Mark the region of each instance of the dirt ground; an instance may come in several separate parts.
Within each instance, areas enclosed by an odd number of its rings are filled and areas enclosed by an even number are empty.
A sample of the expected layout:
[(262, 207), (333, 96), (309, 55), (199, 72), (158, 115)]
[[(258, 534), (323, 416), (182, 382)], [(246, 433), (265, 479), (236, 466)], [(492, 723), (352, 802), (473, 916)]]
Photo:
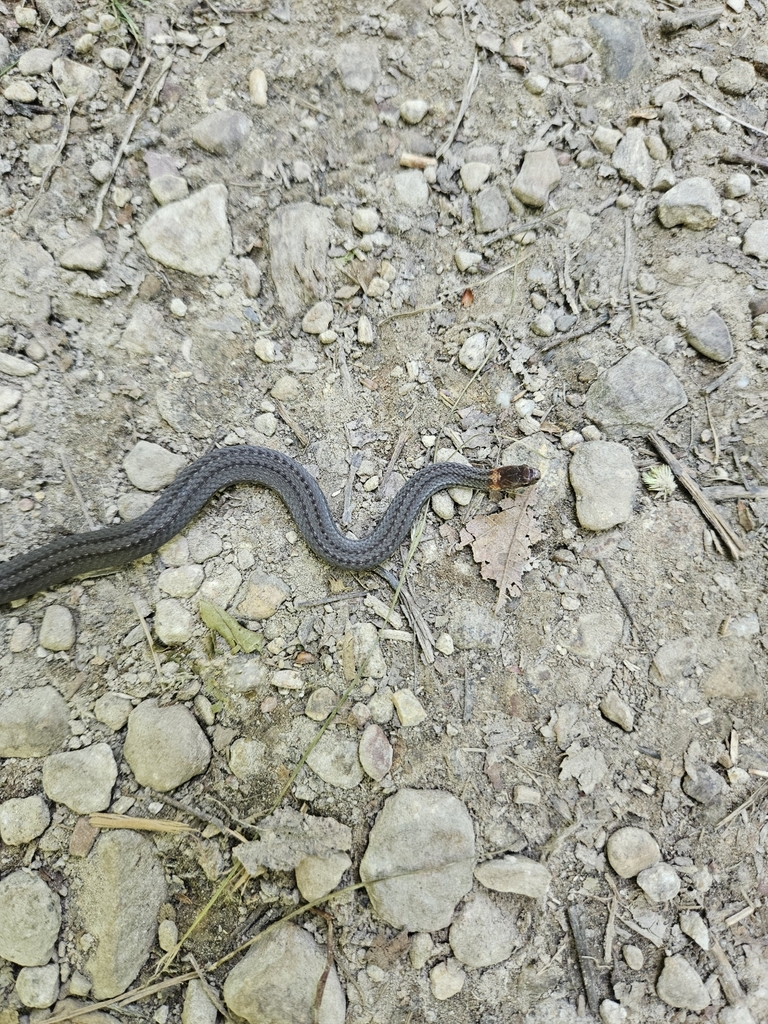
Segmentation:
[[(352, 826), (352, 865), (341, 884), (352, 885), (374, 821), (388, 795), (407, 788), (452, 792), (470, 810), (480, 861), (513, 853), (546, 863), (553, 879), (545, 899), (498, 893), (519, 934), (511, 958), (488, 968), (467, 968), (463, 989), (450, 999), (436, 1000), (429, 971), (452, 956), (447, 929), (434, 934), (433, 958), (417, 969), (398, 930), (375, 918), (364, 889), (327, 908), (336, 919), (334, 954), (350, 1021), (541, 1022), (592, 1019), (639, 1021), (768, 1021), (768, 760), (765, 568), (768, 258), (744, 251), (745, 232), (768, 219), (768, 20), (762, 0), (702, 8), (631, 0), (608, 5), (396, 0), (371, 5), (299, 0), (229, 9), (220, 3), (105, 6), (45, 0), (33, 25), (0, 3), (7, 65), (37, 46), (99, 71), (98, 91), (70, 111), (50, 72), (24, 76), (12, 67), (0, 83), (31, 81), (37, 95), (5, 94), (0, 136), (0, 225), (7, 307), (0, 310), (0, 351), (34, 367), (1, 366), (0, 477), (4, 559), (69, 530), (115, 521), (133, 493), (122, 460), (143, 439), (191, 460), (219, 444), (267, 444), (314, 470), (339, 522), (347, 506), (357, 536), (367, 532), (389, 502), (388, 465), (407, 478), (438, 449), (459, 447), (470, 460), (494, 464), (510, 449), (543, 470), (529, 500), (534, 525), (509, 556), (516, 575), (501, 598), (462, 536), (468, 520), (498, 510), (496, 495), (428, 514), (406, 587), (429, 638), (420, 643), (407, 616), (397, 638), (379, 640), (386, 671), (361, 681), (339, 713), (334, 733), (359, 738), (372, 696), (411, 689), (427, 716), (410, 728), (393, 716), (382, 725), (395, 755), (386, 779), (339, 789), (304, 768), (283, 804)], [(278, 578), (288, 598), (265, 620), (228, 610), (267, 639), (262, 654), (233, 654), (199, 620), (197, 595), (179, 599), (195, 619), (190, 638), (177, 645), (133, 641), (140, 611), (151, 631), (163, 560), (158, 556), (96, 581), (69, 583), (0, 614), (0, 697), (49, 682), (63, 694), (89, 742), (109, 742), (120, 769), (113, 800), (129, 798), (130, 815), (202, 822), (137, 783), (121, 754), (125, 735), (94, 718), (94, 703), (107, 692), (192, 707), (214, 747), (210, 766), (171, 796), (239, 831), (268, 812), (300, 757), (308, 696), (323, 685), (341, 694), (349, 681), (343, 640), (359, 623), (384, 621), (362, 600), (368, 590), (388, 604), (393, 591), (377, 576), (331, 571), (296, 538), (289, 514), (271, 493), (242, 485), (211, 502), (192, 527), (223, 538), (220, 567)], [(622, 444), (640, 475), (661, 461), (643, 427), (588, 420), (589, 387), (637, 346), (655, 354), (683, 386), (688, 402), (652, 426), (715, 504), (744, 554), (736, 559), (682, 487), (665, 497), (636, 482), (628, 515), (603, 532), (582, 528), (567, 471), (572, 454), (589, 438)], [(151, 154), (166, 154), (191, 191), (225, 184), (232, 250), (214, 273), (186, 274), (149, 257), (137, 234), (159, 207), (150, 189)], [(209, 826), (203, 838), (158, 837), (173, 915), (183, 933), (229, 868), (234, 838)], [(291, 873), (273, 872), (222, 900), (185, 947), (205, 967), (234, 948), (252, 914), (269, 922), (298, 899)], [(66, 904), (75, 873), (68, 844), (79, 815), (55, 803), (47, 843), (0, 847), (0, 875), (32, 867), (66, 897), (57, 961), (80, 969), (82, 928)], [(328, 244), (317, 274), (292, 281), (301, 301), (292, 309), (275, 282), (276, 215), (293, 204), (310, 204), (327, 214)], [(649, 831), (682, 883), (673, 899), (654, 901), (607, 863), (607, 837), (627, 824)], [(704, 230), (661, 224), (656, 210), (670, 183), (697, 177), (713, 186), (721, 208)], [(706, 987), (707, 1007), (669, 1006), (655, 988), (666, 958), (682, 954)], [(232, 153), (207, 151), (192, 139), (196, 124), (221, 110), (243, 111), (251, 125)], [(714, 309), (729, 328), (733, 353), (716, 362), (688, 344), (689, 324)], [(551, 151), (560, 179), (542, 184), (542, 202), (523, 202), (515, 185), (526, 152)], [(42, 793), (40, 757), (0, 761), (1, 800)], [(55, 654), (36, 641), (46, 607), (56, 602), (73, 612), (77, 643)], [(182, 985), (112, 1013), (120, 1019), (179, 1021), (185, 993)], [(0, 965), (1, 1024), (45, 1018), (13, 995), (17, 965)], [(616, 141), (640, 128), (650, 179), (615, 168)], [(265, 743), (262, 770), (238, 779), (227, 760), (237, 738)], [(107, 251), (101, 269), (67, 268), (66, 251), (95, 233)], [(247, 693), (226, 688), (233, 660), (257, 659), (270, 671)], [(303, 316), (319, 301), (332, 302), (331, 335), (302, 330)], [(100, 185), (91, 168), (120, 154), (94, 230)], [(706, 951), (680, 928), (688, 911), (704, 920), (710, 940)], [(492, 186), (506, 207), (489, 231), (480, 197)], [(35, 173), (35, 148), (63, 142), (54, 169)], [(106, 45), (129, 52), (128, 67), (109, 69), (99, 55)], [(18, 242), (35, 243), (53, 259), (22, 264)], [(300, 689), (274, 688), (272, 671), (298, 670)], [(358, 210), (379, 212), (377, 234), (356, 229)], [(620, 699), (623, 722), (600, 711), (607, 694)], [(473, 365), (464, 343), (480, 333), (481, 361)], [(134, 988), (147, 981), (161, 953), (156, 946)], [(614, 49), (594, 21), (609, 16)], [(623, 950), (630, 944), (643, 953), (632, 969)], [(750, 179), (747, 193), (728, 183), (738, 173)], [(209, 974), (219, 988), (227, 967)]]

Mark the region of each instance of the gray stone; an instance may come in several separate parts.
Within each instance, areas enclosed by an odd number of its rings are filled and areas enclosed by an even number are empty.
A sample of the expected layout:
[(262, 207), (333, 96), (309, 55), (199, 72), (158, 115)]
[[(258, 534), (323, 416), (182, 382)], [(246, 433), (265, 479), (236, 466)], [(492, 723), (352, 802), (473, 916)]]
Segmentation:
[(368, 723), (359, 741), (358, 756), (363, 769), (368, 776), (378, 782), (387, 776), (391, 768), (393, 757), (393, 749), (381, 727), (374, 723)]
[(312, 306), (305, 315), (302, 321), (302, 330), (311, 335), (320, 335), (329, 328), (333, 319), (333, 307), (331, 302), (327, 301), (321, 301)]
[(48, 963), (53, 953), (61, 922), (60, 899), (37, 874), (32, 874), (25, 870), (17, 870), (5, 876), (0, 882), (0, 957), (20, 966), (42, 966)]
[(0, 703), (0, 757), (42, 757), (56, 750), (69, 738), (69, 709), (62, 696), (50, 685), (29, 690), (16, 692)]
[(12, 798), (0, 804), (0, 841), (9, 846), (22, 845), (32, 841), (44, 832), (50, 822), (50, 813), (46, 801), (39, 795), (33, 795), (26, 798)]
[(487, 967), (502, 962), (510, 956), (515, 946), (518, 934), (513, 917), (509, 910), (497, 905), (486, 893), (481, 891), (468, 898), (452, 923), (449, 933), (449, 942), (454, 955), (458, 961), (471, 968)]
[(344, 789), (353, 789), (363, 781), (363, 770), (358, 757), (358, 746), (354, 738), (342, 735), (337, 730), (327, 730), (306, 759), (306, 763), (313, 772), (330, 785)]
[(41, 75), (46, 73), (51, 70), (52, 64), (57, 54), (52, 50), (38, 47), (26, 51), (19, 57), (17, 67), (20, 73), (24, 75)]
[(727, 784), (715, 769), (702, 761), (695, 758), (685, 757), (686, 774), (683, 778), (682, 787), (687, 796), (706, 807), (718, 806), (730, 790)]
[(703, 355), (717, 362), (727, 362), (733, 355), (733, 344), (728, 326), (719, 314), (714, 310), (710, 310), (705, 317), (689, 322), (686, 331), (686, 336), (691, 346)]
[(105, 724), (115, 732), (123, 728), (127, 721), (133, 706), (131, 699), (114, 693), (106, 693), (95, 702), (94, 709), (94, 715), (97, 720)]
[(215, 273), (232, 250), (232, 239), (227, 214), (227, 188), (222, 184), (212, 184), (195, 192), (187, 198), (167, 205), (156, 211), (140, 229), (138, 236), (148, 255), (165, 266), (198, 276), (208, 276)]
[(680, 878), (672, 866), (662, 861), (642, 870), (637, 874), (636, 879), (639, 886), (645, 893), (648, 898), (654, 902), (667, 902), (675, 898), (679, 893), (681, 886)]
[(761, 262), (768, 263), (768, 220), (757, 220), (752, 223), (744, 234), (743, 243), (743, 251), (745, 255), (754, 256)]
[(634, 724), (634, 716), (630, 707), (619, 696), (615, 690), (611, 690), (603, 699), (600, 704), (600, 710), (606, 718), (620, 726), (624, 731), (631, 732)]
[(589, 18), (589, 25), (596, 38), (598, 50), (602, 58), (603, 70), (606, 80), (610, 82), (625, 82), (633, 78), (644, 78), (654, 67), (647, 50), (640, 22), (634, 20), (615, 17), (611, 15), (600, 15)]
[(242, 112), (228, 109), (214, 111), (192, 127), (192, 140), (201, 148), (215, 155), (232, 156), (241, 148), (252, 127), (251, 119)]
[(493, 185), (481, 191), (472, 201), (472, 205), (475, 229), (479, 233), (483, 234), (503, 229), (507, 225), (509, 214), (509, 207), (501, 191), (497, 186)]
[(399, 172), (394, 177), (394, 188), (396, 197), (399, 203), (413, 209), (418, 209), (427, 205), (429, 200), (429, 187), (422, 172), (416, 169)]
[(705, 951), (709, 949), (710, 943), (709, 931), (700, 914), (692, 911), (685, 911), (680, 914), (679, 922), (681, 930), (684, 934), (690, 937), (699, 947)]
[(327, 857), (336, 852), (349, 850), (352, 845), (352, 832), (350, 827), (330, 817), (312, 816), (287, 807), (279, 809), (257, 823), (258, 840), (240, 844), (233, 850), (233, 856), (251, 876), (257, 877), (263, 873), (263, 868), (279, 871), (293, 871), (308, 857)]
[(700, 1012), (711, 1003), (707, 989), (696, 971), (683, 956), (667, 956), (656, 986), (657, 996), (669, 1006)]
[(304, 858), (297, 866), (295, 873), (297, 886), (304, 900), (311, 902), (322, 898), (335, 889), (339, 884), (343, 875), (352, 865), (352, 859), (346, 854), (338, 851), (334, 851), (324, 856), (312, 856)]
[(69, 650), (75, 645), (76, 635), (74, 617), (69, 609), (60, 605), (51, 605), (46, 608), (40, 628), (39, 640), (40, 646), (47, 650), (56, 652)]
[(742, 60), (732, 59), (724, 71), (717, 76), (717, 86), (724, 93), (735, 96), (746, 96), (754, 87), (757, 80), (756, 72), (752, 63)]
[(491, 172), (491, 168), (489, 164), (478, 161), (464, 163), (460, 170), (460, 175), (463, 187), (469, 193), (474, 193), (478, 191), (489, 177)]
[(511, 892), (532, 898), (542, 898), (547, 894), (551, 879), (550, 873), (545, 865), (524, 856), (516, 855), (507, 856), (484, 862), (476, 867), (474, 873), (476, 879), (487, 888), (501, 892)]
[[(51, 312), (51, 293), (57, 287), (54, 276), (55, 266), (52, 256), (37, 242), (21, 239), (7, 229), (0, 229), (0, 307), (3, 322), (29, 328), (47, 321)], [(16, 359), (9, 354), (2, 353), (11, 359)]]
[(429, 109), (429, 105), (424, 99), (411, 99), (402, 103), (399, 109), (400, 116), (403, 121), (408, 124), (413, 125), (420, 123), (426, 115)]
[(606, 855), (611, 866), (621, 878), (635, 877), (639, 872), (659, 862), (662, 856), (658, 844), (652, 835), (644, 829), (628, 826), (616, 830), (608, 839), (606, 846)]
[(105, 743), (98, 743), (78, 750), (52, 754), (44, 759), (42, 776), (44, 792), (51, 800), (65, 805), (78, 814), (87, 814), (105, 810), (109, 806), (112, 790), (117, 777), (117, 766), (110, 747)]
[(153, 699), (142, 702), (131, 712), (123, 754), (139, 784), (163, 792), (171, 791), (207, 768), (211, 755), (211, 747), (205, 735), (188, 708), (177, 705), (159, 708)]
[(84, 928), (96, 941), (85, 961), (85, 970), (91, 979), (93, 996), (98, 1000), (108, 999), (124, 991), (136, 977), (149, 956), (155, 941), (159, 911), (167, 899), (167, 890), (162, 863), (152, 842), (136, 831), (116, 830), (101, 834), (87, 858), (78, 864), (81, 886), (71, 894)]
[(715, 226), (721, 214), (721, 205), (711, 181), (703, 177), (692, 177), (682, 181), (664, 193), (658, 204), (658, 217), (664, 227), (671, 228), (680, 225), (696, 230), (705, 230)]
[(97, 71), (89, 67), (66, 58), (57, 58), (52, 63), (52, 72), (54, 81), (64, 96), (69, 99), (76, 98), (78, 103), (93, 99), (98, 92), (100, 85), (100, 77)]
[(156, 444), (142, 440), (137, 442), (123, 461), (123, 466), (130, 482), (139, 489), (150, 492), (161, 490), (169, 485), (186, 464), (185, 458)]
[(16, 980), (16, 993), (25, 1007), (38, 1009), (50, 1007), (57, 1001), (60, 983), (59, 968), (55, 963), (44, 966), (30, 967), (24, 967), (20, 970)]
[(552, 190), (561, 179), (561, 173), (555, 152), (550, 148), (526, 153), (520, 170), (512, 185), (512, 191), (517, 198), (527, 205), (539, 208), (545, 205)]
[(188, 982), (181, 1016), (182, 1024), (215, 1024), (218, 1013), (216, 1005), (211, 999), (208, 993), (208, 989), (201, 979), (196, 978)]
[(326, 285), (328, 248), (330, 243), (330, 211), (306, 202), (280, 207), (269, 220), (269, 243), (271, 255), (270, 269), (280, 303), (287, 317), (295, 317), (308, 305), (324, 297)]
[(623, 178), (638, 189), (646, 189), (652, 184), (654, 173), (654, 166), (645, 142), (645, 135), (642, 129), (629, 127), (612, 156), (612, 164)]
[(99, 57), (106, 67), (118, 72), (124, 70), (130, 62), (130, 53), (126, 50), (120, 47), (106, 47), (100, 51)]
[(223, 987), (224, 1001), (232, 1012), (252, 1024), (307, 1024), (314, 1019), (320, 1024), (344, 1024), (346, 1009), (345, 999), (335, 968), (331, 965), (326, 977), (322, 999), (315, 1019), (313, 1015), (319, 981), (328, 967), (326, 954), (307, 931), (291, 923), (285, 923), (264, 934), (248, 953), (229, 973)]
[(81, 240), (64, 252), (59, 261), (63, 268), (73, 270), (81, 270), (89, 272), (100, 272), (106, 264), (107, 258), (107, 253), (105, 245), (100, 237), (93, 235)]
[(687, 397), (681, 384), (668, 365), (646, 349), (638, 346), (597, 378), (588, 391), (585, 409), (587, 417), (606, 431), (629, 436), (637, 436), (658, 428), (671, 414), (687, 405)]
[(360, 865), (360, 878), (364, 882), (376, 916), (397, 928), (405, 928), (409, 931), (434, 931), (449, 926), (456, 903), (471, 889), (474, 860), (474, 834), (471, 819), (464, 805), (453, 794), (437, 791), (404, 789), (387, 800), (371, 831), (367, 848)]
[(551, 63), (555, 67), (560, 67), (585, 61), (592, 54), (592, 48), (585, 39), (571, 36), (557, 36), (550, 40), (549, 46)]
[(334, 55), (335, 63), (345, 89), (360, 93), (364, 93), (374, 82), (377, 78), (380, 70), (377, 49), (374, 42), (356, 39), (353, 41), (345, 42), (334, 47)]
[(570, 481), (576, 496), (576, 512), (580, 525), (585, 529), (596, 531), (609, 529), (631, 518), (639, 475), (633, 464), (631, 454), (625, 446), (614, 442), (594, 441), (578, 445), (572, 457), (569, 468)]

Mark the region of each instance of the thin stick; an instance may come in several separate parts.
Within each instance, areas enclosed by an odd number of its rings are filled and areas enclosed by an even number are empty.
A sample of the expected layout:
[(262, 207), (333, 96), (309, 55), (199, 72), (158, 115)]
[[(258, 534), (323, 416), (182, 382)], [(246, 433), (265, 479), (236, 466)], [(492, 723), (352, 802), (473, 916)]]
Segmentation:
[(582, 906), (570, 905), (567, 911), (568, 920), (573, 934), (579, 965), (590, 1010), (597, 1016), (600, 1003), (600, 983), (597, 971), (597, 962), (596, 951), (587, 931), (585, 918), (587, 914)]
[(744, 365), (740, 362), (736, 362), (729, 367), (726, 371), (701, 389), (701, 393), (706, 395), (711, 394), (729, 379), (740, 371)]
[[(134, 113), (114, 156), (108, 177), (103, 183), (97, 197), (92, 229), (98, 230), (101, 225), (104, 201), (134, 130), (143, 111), (140, 109)], [(146, 98), (146, 109), (150, 107), (161, 90), (174, 59), (173, 55), (167, 57), (162, 66), (160, 72)]]
[(655, 432), (648, 433), (648, 439), (671, 469), (677, 479), (692, 497), (705, 518), (722, 540), (732, 558), (738, 560), (746, 555), (747, 549), (741, 541), (719, 514), (716, 508), (703, 492), (688, 470), (672, 453), (666, 445)]
[(151, 62), (151, 55), (147, 55), (136, 77), (134, 84), (123, 100), (124, 108), (127, 110), (138, 91)]
[(60, 460), (69, 484), (76, 497), (81, 508), (82, 515), (89, 530), (94, 530), (96, 525), (87, 507), (82, 493), (71, 469), (68, 458), (65, 453), (60, 453)]
[(193, 980), (198, 976), (192, 971), (145, 987), (127, 992), (122, 995), (94, 1003), (85, 1004), (69, 1011), (64, 1014), (47, 1018), (45, 1024), (60, 1024), (99, 1010), (108, 1010), (125, 1006), (170, 988), (176, 987), (188, 981)]
[(438, 149), (436, 155), (438, 159), (442, 158), (448, 150), (452, 144), (467, 110), (478, 81), (480, 68), (477, 54), (475, 54), (473, 65), (470, 75), (464, 90), (464, 93), (458, 114), (454, 125), (445, 141)]
[(66, 111), (62, 128), (56, 147), (49, 164), (44, 171), (37, 194), (22, 214), (22, 222), (26, 222), (31, 215), (42, 196), (49, 180), (57, 166), (68, 137), (73, 109), (79, 98), (79, 94), (65, 99)]
[(768, 170), (768, 158), (762, 157), (752, 152), (740, 150), (726, 149), (720, 153), (720, 160), (726, 163), (736, 164), (753, 165), (764, 170)]
[(729, 111), (714, 104), (687, 88), (684, 90), (690, 97), (714, 112), (726, 117), (736, 123), (754, 133), (768, 138), (768, 132), (738, 117)]
[(719, 828), (729, 823), (744, 810), (753, 804), (763, 796), (768, 790), (768, 781), (760, 786), (733, 811), (717, 823), (714, 827)]
[(745, 994), (741, 987), (736, 974), (731, 964), (719, 943), (710, 931), (710, 943), (709, 954), (716, 964), (717, 973), (725, 996), (730, 1005), (742, 1005), (745, 1000)]
[(709, 395), (706, 391), (704, 395), (706, 409), (711, 432), (712, 432), (715, 452), (714, 453), (715, 457), (714, 462), (715, 466), (719, 462), (720, 456), (719, 438), (713, 419), (709, 401)]
[(151, 653), (158, 677), (161, 675), (161, 667), (157, 653), (154, 647), (153, 641), (148, 627), (146, 621), (139, 608), (138, 603), (132, 594), (131, 600), (141, 625)]
[(580, 328), (568, 334), (564, 334), (546, 345), (540, 350), (540, 354), (545, 354), (564, 343), (581, 338), (595, 332), (609, 321), (610, 317), (607, 311), (604, 311), (598, 320), (591, 325)]

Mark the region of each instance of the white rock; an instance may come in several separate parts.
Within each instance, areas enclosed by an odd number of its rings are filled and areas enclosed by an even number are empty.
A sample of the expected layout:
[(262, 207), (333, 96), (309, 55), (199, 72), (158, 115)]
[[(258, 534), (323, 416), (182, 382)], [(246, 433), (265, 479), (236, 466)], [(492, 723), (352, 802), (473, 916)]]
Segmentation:
[(260, 68), (255, 68), (250, 72), (248, 80), (250, 100), (255, 106), (262, 107), (266, 107), (268, 99), (268, 85), (265, 72)]
[(16, 993), (24, 1006), (30, 1008), (46, 1008), (51, 1006), (55, 1003), (58, 996), (60, 984), (59, 969), (58, 964), (50, 964), (45, 966), (31, 967), (24, 967), (20, 970), (16, 980)]
[(50, 823), (50, 813), (46, 802), (41, 795), (34, 795), (24, 798), (12, 798), (0, 804), (0, 841), (9, 846), (23, 845), (30, 842), (43, 833)]
[(39, 643), (44, 649), (52, 651), (68, 651), (75, 645), (76, 635), (74, 618), (70, 610), (64, 606), (56, 605), (50, 605), (45, 611), (41, 625), (39, 637)]
[(108, 743), (97, 743), (79, 750), (50, 754), (43, 762), (42, 780), (45, 793), (52, 801), (63, 804), (78, 814), (87, 814), (105, 810), (109, 806), (113, 787), (117, 777), (117, 765)]
[(540, 898), (546, 894), (552, 877), (546, 866), (529, 858), (518, 855), (508, 855), (502, 858), (484, 862), (475, 868), (474, 874), (478, 881), (487, 888), (501, 892), (513, 892), (533, 898)]
[(616, 830), (609, 838), (606, 845), (606, 854), (609, 862), (618, 875), (623, 878), (635, 877), (640, 871), (659, 862), (662, 856), (658, 844), (652, 835), (644, 829), (628, 826)]
[(422, 99), (413, 99), (405, 101), (401, 105), (399, 111), (401, 119), (408, 124), (414, 125), (419, 123), (426, 115), (429, 109), (429, 104)]
[(145, 700), (131, 712), (123, 754), (139, 784), (148, 786), (160, 792), (168, 792), (206, 769), (210, 761), (211, 747), (200, 726), (187, 708), (179, 705), (158, 707), (155, 700)]

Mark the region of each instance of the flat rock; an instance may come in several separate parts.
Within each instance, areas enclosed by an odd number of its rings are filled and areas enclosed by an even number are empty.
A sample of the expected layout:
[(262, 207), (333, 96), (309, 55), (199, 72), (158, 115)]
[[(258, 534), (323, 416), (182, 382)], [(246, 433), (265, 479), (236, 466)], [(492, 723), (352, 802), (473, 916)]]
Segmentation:
[(508, 222), (509, 214), (509, 207), (500, 189), (493, 185), (482, 190), (473, 200), (472, 205), (475, 229), (480, 234), (493, 232), (504, 228)]
[(169, 485), (186, 465), (185, 458), (157, 444), (141, 440), (137, 442), (123, 461), (123, 467), (130, 482), (136, 487), (144, 491), (153, 492), (161, 490)]
[(306, 763), (313, 772), (330, 785), (343, 789), (353, 789), (363, 781), (363, 770), (358, 757), (358, 745), (353, 737), (345, 736), (334, 730), (327, 730), (306, 759)]
[(396, 173), (393, 180), (395, 196), (399, 203), (412, 209), (419, 209), (427, 205), (429, 200), (429, 187), (423, 174), (420, 170), (411, 169)]
[(322, 898), (335, 889), (339, 884), (343, 875), (352, 865), (352, 859), (346, 854), (339, 851), (334, 851), (323, 857), (316, 856), (306, 857), (297, 865), (295, 873), (297, 886), (304, 900), (311, 902)]
[(576, 496), (576, 512), (580, 525), (585, 529), (596, 531), (609, 529), (628, 520), (632, 514), (639, 475), (634, 466), (629, 449), (619, 443), (606, 441), (594, 441), (578, 445), (572, 457), (569, 468), (570, 481)]
[(286, 315), (290, 317), (296, 316), (307, 306), (324, 297), (326, 287), (327, 265), (331, 220), (329, 211), (309, 203), (297, 203), (280, 207), (269, 220), (270, 269), (279, 300)]
[(471, 968), (487, 967), (505, 961), (511, 954), (519, 937), (513, 916), (509, 909), (496, 904), (486, 893), (479, 891), (468, 898), (451, 925), (449, 933), (449, 942), (454, 955), (459, 962)]
[(366, 92), (378, 77), (380, 68), (377, 47), (373, 41), (362, 40), (358, 38), (352, 41), (342, 43), (334, 47), (334, 55), (336, 66), (345, 89), (360, 93)]
[(41, 795), (34, 795), (24, 798), (12, 798), (0, 804), (0, 841), (9, 846), (23, 845), (33, 840), (43, 833), (50, 823), (50, 813), (46, 802)]
[(107, 743), (97, 743), (79, 750), (51, 754), (43, 761), (43, 788), (49, 799), (65, 805), (78, 814), (88, 814), (104, 810), (109, 806), (113, 787), (117, 777), (117, 766), (111, 749)]
[(138, 236), (148, 255), (164, 266), (198, 276), (207, 276), (215, 273), (232, 250), (232, 239), (227, 214), (227, 188), (222, 184), (213, 184), (197, 191), (185, 199), (167, 204), (153, 214), (140, 229)]
[(656, 994), (663, 1002), (672, 1007), (700, 1012), (711, 1003), (707, 989), (696, 971), (682, 955), (667, 957), (656, 985)]
[(191, 135), (196, 145), (212, 154), (226, 156), (232, 156), (241, 148), (252, 127), (251, 118), (239, 111), (226, 109), (214, 111), (192, 127)]
[[(318, 984), (328, 966), (326, 954), (307, 931), (291, 923), (285, 923), (264, 935), (229, 973), (223, 985), (223, 998), (229, 1009), (252, 1024), (308, 1024), (312, 1020)], [(345, 1024), (346, 1002), (335, 968), (330, 965), (316, 1019), (319, 1024)]]
[(211, 755), (210, 744), (193, 715), (186, 707), (179, 705), (158, 707), (155, 700), (145, 700), (130, 713), (123, 754), (139, 784), (163, 792), (171, 791), (207, 768)]
[(746, 96), (754, 87), (757, 81), (756, 71), (752, 63), (744, 60), (732, 59), (721, 73), (717, 76), (717, 86), (720, 90), (728, 95), (737, 96)]
[(717, 362), (727, 362), (733, 355), (733, 344), (728, 326), (719, 314), (714, 310), (710, 310), (704, 318), (692, 320), (688, 325), (686, 331), (686, 337), (691, 346), (703, 355)]
[(753, 256), (762, 262), (768, 262), (768, 220), (756, 220), (750, 226), (744, 234), (743, 243), (743, 252), (747, 255)]
[(474, 860), (474, 833), (471, 819), (464, 804), (451, 794), (439, 791), (404, 789), (388, 799), (373, 826), (366, 851), (360, 865), (360, 878), (364, 882), (376, 916), (397, 928), (405, 928), (409, 931), (434, 931), (449, 926), (456, 903), (471, 889)]
[[(28, 328), (48, 320), (51, 310), (51, 293), (56, 288), (54, 259), (39, 243), (29, 240), (22, 240), (11, 231), (0, 229), (0, 307), (5, 322)], [(7, 353), (9, 358), (16, 358)]]
[(603, 72), (608, 82), (625, 82), (633, 78), (644, 78), (654, 67), (647, 50), (640, 22), (632, 19), (626, 19), (607, 15), (591, 16), (588, 22), (602, 60)]
[(60, 693), (49, 685), (29, 690), (18, 691), (0, 703), (0, 757), (42, 757), (53, 752), (69, 739), (69, 708)]
[(586, 415), (604, 430), (630, 436), (637, 436), (658, 428), (671, 414), (687, 405), (688, 400), (682, 385), (667, 364), (646, 349), (638, 346), (598, 377), (587, 392)]
[(64, 269), (98, 272), (102, 270), (106, 264), (107, 258), (107, 253), (105, 245), (100, 237), (93, 235), (81, 240), (66, 250), (60, 258), (59, 262)]
[(0, 882), (0, 957), (13, 963), (25, 966), (41, 966), (47, 964), (53, 953), (61, 924), (61, 912), (60, 899), (38, 875), (24, 870), (16, 870), (5, 876)]
[(696, 230), (705, 230), (713, 227), (717, 222), (721, 213), (721, 204), (713, 185), (709, 180), (703, 177), (691, 177), (680, 182), (663, 194), (658, 205), (658, 217), (664, 227), (671, 228), (680, 225)]
[(681, 887), (680, 877), (672, 866), (662, 861), (640, 871), (636, 877), (637, 883), (651, 901), (656, 902), (668, 902), (677, 896)]
[(625, 133), (612, 155), (612, 165), (618, 171), (622, 178), (640, 190), (649, 188), (654, 178), (654, 166), (645, 142), (645, 133), (639, 128), (629, 127)]
[(15, 992), (25, 1007), (40, 1009), (52, 1006), (55, 1002), (58, 996), (60, 985), (59, 965), (53, 963), (45, 966), (31, 967), (24, 967), (19, 971), (16, 981)]
[(69, 609), (60, 605), (51, 605), (46, 608), (40, 628), (39, 640), (40, 646), (47, 650), (56, 652), (69, 650), (75, 645), (76, 633), (74, 617)]
[(124, 991), (136, 977), (149, 956), (156, 938), (158, 914), (168, 895), (162, 862), (152, 842), (136, 831), (116, 830), (104, 833), (98, 838), (90, 854), (77, 868), (81, 883), (72, 896), (86, 931), (96, 940), (85, 962), (85, 970), (92, 982), (92, 995), (99, 1000), (110, 998)]
[(59, 57), (52, 62), (52, 69), (53, 79), (63, 95), (70, 99), (75, 97), (78, 103), (93, 99), (98, 92), (100, 85), (100, 76), (95, 69), (67, 58)]
[(484, 862), (476, 867), (474, 873), (476, 879), (487, 888), (501, 892), (512, 892), (532, 898), (540, 898), (546, 895), (551, 881), (551, 875), (545, 865), (526, 857), (518, 855), (507, 855), (507, 856)]
[(538, 208), (543, 207), (546, 203), (553, 188), (557, 185), (561, 178), (561, 173), (555, 152), (550, 148), (543, 150), (529, 152), (525, 154), (522, 166), (511, 187), (515, 196), (527, 205)]
[(350, 827), (330, 817), (323, 817), (302, 813), (292, 808), (287, 807), (279, 809), (257, 823), (259, 839), (241, 844), (234, 849), (233, 855), (253, 877), (263, 873), (263, 868), (280, 871), (293, 871), (307, 857), (327, 857), (334, 853), (349, 850), (352, 845), (352, 832)]

